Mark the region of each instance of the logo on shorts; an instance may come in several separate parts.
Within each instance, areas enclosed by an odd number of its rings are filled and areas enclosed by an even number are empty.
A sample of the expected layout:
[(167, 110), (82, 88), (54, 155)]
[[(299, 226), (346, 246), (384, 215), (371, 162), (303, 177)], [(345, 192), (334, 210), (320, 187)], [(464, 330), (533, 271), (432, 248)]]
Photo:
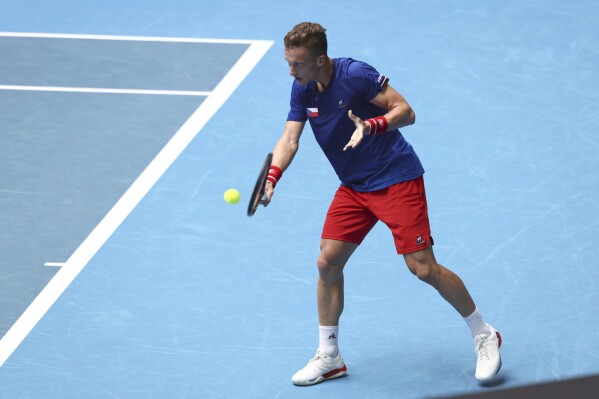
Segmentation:
[(421, 236), (419, 236), (421, 235), (417, 236), (416, 243), (418, 246), (422, 245), (426, 244), (425, 243)]

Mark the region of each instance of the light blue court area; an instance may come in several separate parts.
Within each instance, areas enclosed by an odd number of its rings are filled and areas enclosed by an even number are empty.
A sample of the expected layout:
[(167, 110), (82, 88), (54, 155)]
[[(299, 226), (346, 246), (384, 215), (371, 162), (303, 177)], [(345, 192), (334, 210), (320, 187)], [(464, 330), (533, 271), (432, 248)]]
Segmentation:
[[(599, 268), (599, 98), (598, 5), (592, 1), (411, 1), (349, 2), (308, 0), (297, 4), (268, 0), (237, 2), (111, 0), (91, 3), (62, 1), (3, 2), (0, 19), (0, 147), (0, 398), (428, 398), (490, 391), (599, 373)], [(467, 326), (436, 292), (413, 277), (395, 253), (391, 235), (383, 225), (377, 225), (347, 265), (345, 309), (340, 326), (340, 346), (350, 375), (309, 388), (293, 387), (289, 377), (315, 354), (318, 338), (315, 296), (320, 229), (338, 181), (307, 127), (296, 158), (279, 183), (272, 205), (247, 218), (245, 205), (262, 161), (282, 132), (288, 109), (291, 82), (283, 55), (282, 38), (298, 21), (315, 20), (327, 28), (330, 56), (363, 59), (382, 71), (416, 111), (416, 124), (401, 130), (422, 159), (437, 260), (462, 277), (486, 319), (503, 333), (503, 368), (495, 384), (480, 387), (474, 379), (475, 355)], [(231, 187), (241, 190), (242, 202), (234, 207), (224, 202), (221, 194)], [(380, 15), (378, 23), (368, 23), (372, 15)]]

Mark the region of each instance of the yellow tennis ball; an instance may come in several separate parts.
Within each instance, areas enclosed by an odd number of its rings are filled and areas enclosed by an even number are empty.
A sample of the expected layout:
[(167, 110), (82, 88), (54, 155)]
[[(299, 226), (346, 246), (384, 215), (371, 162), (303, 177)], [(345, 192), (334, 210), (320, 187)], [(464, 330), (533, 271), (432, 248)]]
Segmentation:
[(224, 199), (227, 203), (232, 204), (237, 204), (240, 200), (240, 194), (238, 190), (234, 189), (229, 189), (225, 191), (224, 195)]

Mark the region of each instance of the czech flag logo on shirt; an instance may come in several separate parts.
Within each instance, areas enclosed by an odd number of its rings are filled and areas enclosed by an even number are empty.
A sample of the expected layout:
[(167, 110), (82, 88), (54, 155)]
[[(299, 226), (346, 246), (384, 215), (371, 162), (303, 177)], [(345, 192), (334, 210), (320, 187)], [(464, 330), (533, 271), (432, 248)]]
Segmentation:
[(307, 108), (307, 116), (310, 118), (314, 117), (318, 117), (319, 115), (318, 108)]

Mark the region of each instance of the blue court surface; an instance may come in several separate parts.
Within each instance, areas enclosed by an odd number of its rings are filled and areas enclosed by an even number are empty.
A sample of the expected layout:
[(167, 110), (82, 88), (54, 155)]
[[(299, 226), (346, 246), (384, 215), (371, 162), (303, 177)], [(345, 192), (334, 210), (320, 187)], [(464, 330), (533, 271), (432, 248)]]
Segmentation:
[[(599, 4), (590, 0), (569, 1), (359, 1), (136, 1), (77, 2), (0, 1), (0, 316), (0, 398), (428, 398), (491, 391), (599, 374), (599, 99)], [(262, 162), (282, 132), (288, 110), (291, 82), (281, 39), (297, 22), (317, 21), (327, 28), (330, 56), (348, 56), (368, 62), (389, 77), (417, 113), (416, 124), (401, 130), (423, 161), (436, 258), (462, 277), (487, 320), (503, 333), (503, 367), (495, 383), (481, 387), (474, 378), (475, 356), (469, 331), (459, 315), (434, 291), (409, 273), (385, 226), (377, 225), (347, 265), (345, 310), (340, 325), (340, 348), (349, 370), (347, 377), (304, 388), (293, 386), (289, 377), (313, 356), (319, 340), (315, 297), (320, 230), (338, 181), (307, 126), (296, 159), (281, 181), (270, 206), (248, 219), (245, 206)], [(227, 188), (239, 188), (243, 202), (232, 207), (221, 196)]]

